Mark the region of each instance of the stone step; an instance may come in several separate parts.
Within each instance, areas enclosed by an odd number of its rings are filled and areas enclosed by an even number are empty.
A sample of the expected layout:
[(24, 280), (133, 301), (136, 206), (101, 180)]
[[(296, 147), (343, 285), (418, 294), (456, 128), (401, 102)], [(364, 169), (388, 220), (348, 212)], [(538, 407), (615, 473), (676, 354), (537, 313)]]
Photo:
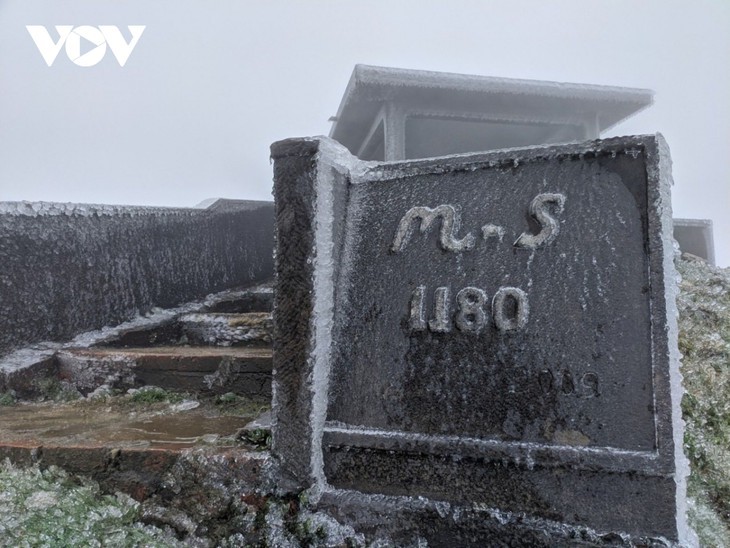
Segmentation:
[(271, 313), (197, 313), (181, 315), (178, 319), (182, 339), (192, 345), (227, 346), (263, 345), (272, 345), (273, 325)]
[(190, 345), (219, 346), (272, 345), (273, 325), (271, 312), (254, 312), (242, 313), (200, 312), (184, 314), (166, 322), (141, 328), (126, 330), (113, 340), (104, 342), (105, 346), (118, 347), (132, 347)]
[(182, 329), (176, 317), (166, 321), (132, 328), (121, 331), (118, 336), (113, 339), (104, 341), (104, 346), (117, 347), (136, 347), (177, 345), (181, 343), (182, 337)]
[[(255, 333), (246, 334), (249, 330), (242, 329), (248, 315), (253, 314), (252, 327), (261, 323), (261, 314), (270, 314), (273, 308), (273, 291), (269, 283), (251, 288), (228, 290), (209, 296), (203, 301), (187, 305), (186, 315), (204, 317), (210, 314), (214, 316), (239, 315), (240, 319), (232, 317), (228, 320), (237, 324), (238, 329), (231, 329), (226, 324), (221, 344), (226, 345), (247, 344), (251, 341), (255, 344), (270, 344), (271, 319), (267, 321), (266, 333), (255, 334)], [(210, 329), (193, 329), (193, 341), (188, 340), (188, 335), (183, 328), (191, 322), (181, 323), (179, 314), (159, 321), (149, 321), (137, 326), (121, 329), (112, 337), (105, 338), (103, 345), (117, 347), (137, 347), (153, 345), (158, 346), (192, 344), (218, 344), (217, 342), (201, 342), (206, 336), (214, 341), (217, 337), (211, 337), (206, 332)], [(263, 337), (270, 340), (257, 340)]]
[(121, 490), (141, 501), (164, 486), (163, 481), (174, 470), (172, 466), (195, 466), (195, 461), (202, 465), (195, 475), (206, 475), (205, 459), (214, 459), (219, 465), (250, 467), (247, 473), (257, 476), (262, 454), (240, 434), (244, 426), (267, 405), (265, 400), (248, 400), (234, 409), (234, 413), (212, 400), (147, 403), (134, 402), (133, 396), (117, 396), (107, 399), (88, 399), (65, 403), (51, 402), (17, 404), (3, 408), (0, 423), (0, 460), (8, 459), (16, 465), (25, 466), (36, 463), (44, 467), (56, 464), (70, 472), (92, 477), (111, 491)]
[(231, 392), (239, 395), (271, 397), (272, 352), (270, 348), (240, 347), (208, 347), (162, 346), (160, 347), (112, 348), (101, 347), (63, 350), (57, 353), (58, 375), (60, 380), (69, 383), (84, 395), (104, 386), (115, 389), (125, 389), (147, 385), (152, 385), (175, 391), (183, 391), (199, 394), (220, 394)]
[(255, 290), (246, 290), (235, 292), (229, 292), (206, 304), (205, 311), (215, 313), (244, 313), (271, 312), (273, 309), (273, 290), (269, 287), (262, 287)]
[(48, 379), (57, 378), (57, 364), (54, 351), (40, 352), (30, 350), (26, 352), (17, 352), (14, 360), (6, 360), (0, 364), (0, 394), (12, 394), (19, 399), (28, 399), (37, 397), (41, 395), (44, 382)]

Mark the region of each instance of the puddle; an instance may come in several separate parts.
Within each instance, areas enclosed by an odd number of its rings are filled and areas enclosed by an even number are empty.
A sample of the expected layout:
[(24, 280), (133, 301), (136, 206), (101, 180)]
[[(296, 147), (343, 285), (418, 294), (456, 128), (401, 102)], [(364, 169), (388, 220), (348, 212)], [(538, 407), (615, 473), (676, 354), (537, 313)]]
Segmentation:
[(173, 411), (173, 405), (163, 404), (147, 409), (129, 409), (127, 405), (112, 405), (81, 401), (66, 404), (48, 403), (20, 404), (8, 407), (0, 407), (0, 438), (4, 443), (27, 442), (61, 446), (106, 445), (117, 447), (148, 447), (185, 448), (203, 443), (229, 445), (234, 444), (233, 437), (237, 431), (253, 419), (256, 415), (224, 415), (211, 403), (202, 403), (198, 407)]
[(247, 423), (246, 419), (225, 416), (211, 417), (197, 415), (192, 412), (187, 412), (184, 416), (176, 415), (158, 416), (130, 423), (112, 435), (111, 439), (115, 441), (126, 441), (144, 439), (153, 442), (174, 442), (194, 444), (203, 438), (211, 439), (210, 435), (216, 435), (222, 437), (233, 435)]

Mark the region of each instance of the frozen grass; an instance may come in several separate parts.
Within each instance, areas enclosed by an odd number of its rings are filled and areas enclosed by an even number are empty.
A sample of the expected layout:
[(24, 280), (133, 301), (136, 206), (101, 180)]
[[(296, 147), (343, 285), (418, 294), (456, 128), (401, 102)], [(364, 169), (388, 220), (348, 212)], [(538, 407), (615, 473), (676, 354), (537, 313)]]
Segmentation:
[(24, 469), (16, 468), (6, 462), (0, 466), (0, 546), (15, 547), (34, 547), (38, 546), (59, 547), (83, 546), (88, 547), (106, 546), (123, 547), (143, 546), (152, 547), (173, 547), (182, 545), (176, 539), (160, 529), (137, 523), (139, 504), (126, 495), (102, 495), (97, 484), (88, 480), (72, 477), (54, 466), (42, 471), (35, 467)]
[(222, 395), (216, 396), (214, 400), (214, 404), (221, 414), (229, 415), (248, 416), (256, 417), (270, 409), (270, 401), (260, 397), (246, 397), (229, 392)]
[(155, 386), (148, 386), (137, 390), (132, 393), (130, 399), (132, 403), (151, 404), (164, 402), (171, 403), (180, 403), (186, 398), (187, 394), (183, 394), (166, 390)]
[(680, 330), (679, 345), (682, 355), (682, 368), (686, 393), (682, 403), (684, 417), (686, 422), (685, 450), (692, 466), (688, 486), (689, 495), (694, 499), (689, 516), (699, 535), (703, 546), (730, 546), (730, 269), (714, 268), (702, 262), (684, 260), (678, 265), (682, 279), (678, 304), (680, 315)]
[(81, 395), (74, 387), (67, 383), (62, 382), (55, 378), (48, 378), (45, 377), (36, 379), (33, 383), (38, 391), (41, 399), (44, 400), (60, 402), (67, 402), (79, 399)]
[[(218, 546), (228, 548), (248, 546), (283, 547), (294, 547), (364, 546), (362, 535), (356, 534), (351, 527), (341, 525), (327, 515), (300, 508), (297, 501), (272, 498), (260, 508), (238, 504), (228, 510), (227, 518), (237, 525), (235, 532), (216, 539), (187, 538), (184, 542), (177, 539), (171, 529), (164, 530), (140, 522), (140, 504), (124, 494), (103, 495), (94, 481), (71, 476), (56, 467), (40, 470), (36, 467), (24, 469), (14, 467), (7, 462), (0, 465), (0, 547), (46, 547), (51, 548), (82, 547), (146, 548), (191, 547)], [(179, 511), (173, 510), (173, 514), (184, 521), (192, 521)]]

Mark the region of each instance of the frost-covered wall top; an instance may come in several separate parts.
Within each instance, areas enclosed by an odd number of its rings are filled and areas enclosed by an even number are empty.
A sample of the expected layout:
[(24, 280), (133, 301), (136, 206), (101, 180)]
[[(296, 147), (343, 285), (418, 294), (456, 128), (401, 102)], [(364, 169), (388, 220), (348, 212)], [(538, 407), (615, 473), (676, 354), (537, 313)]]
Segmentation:
[(29, 216), (57, 216), (61, 215), (72, 216), (108, 216), (125, 215), (129, 216), (150, 215), (191, 215), (199, 213), (199, 209), (136, 206), (93, 204), (63, 203), (55, 202), (37, 202), (19, 201), (17, 202), (0, 202), (0, 215)]

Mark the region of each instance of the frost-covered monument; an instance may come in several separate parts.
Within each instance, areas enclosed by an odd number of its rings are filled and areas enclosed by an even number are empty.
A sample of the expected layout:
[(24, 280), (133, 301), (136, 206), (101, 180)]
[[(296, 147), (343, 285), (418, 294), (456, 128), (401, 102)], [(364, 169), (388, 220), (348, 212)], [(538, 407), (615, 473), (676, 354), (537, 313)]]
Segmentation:
[[(404, 147), (409, 158), (407, 116), (390, 132), (389, 109), (398, 111), (397, 96), (409, 85), (425, 103), (448, 84), (475, 101), (495, 80), (447, 75), (440, 86), (436, 75), (415, 73), (390, 71), (367, 109), (379, 117), (359, 139), (349, 142), (335, 128), (334, 135), (361, 154), (401, 161), (364, 162), (328, 138), (291, 139), (273, 144), (277, 225), (273, 450), (284, 472), (320, 506), (375, 538), (387, 534), (397, 542), (422, 538), (432, 546), (549, 546), (661, 538), (671, 545), (691, 543), (685, 519), (685, 481), (687, 466), (682, 450), (681, 387), (678, 363), (668, 149), (660, 136), (641, 136), (402, 161)], [(569, 104), (590, 105), (591, 87), (536, 83), (555, 95), (573, 137), (592, 137), (602, 118), (590, 110), (570, 112)], [(442, 138), (438, 116), (412, 156), (419, 157), (433, 150), (423, 143)], [(569, 130), (555, 125), (534, 130), (567, 137)], [(342, 108), (336, 127), (345, 124)], [(504, 114), (510, 105), (498, 100)]]

